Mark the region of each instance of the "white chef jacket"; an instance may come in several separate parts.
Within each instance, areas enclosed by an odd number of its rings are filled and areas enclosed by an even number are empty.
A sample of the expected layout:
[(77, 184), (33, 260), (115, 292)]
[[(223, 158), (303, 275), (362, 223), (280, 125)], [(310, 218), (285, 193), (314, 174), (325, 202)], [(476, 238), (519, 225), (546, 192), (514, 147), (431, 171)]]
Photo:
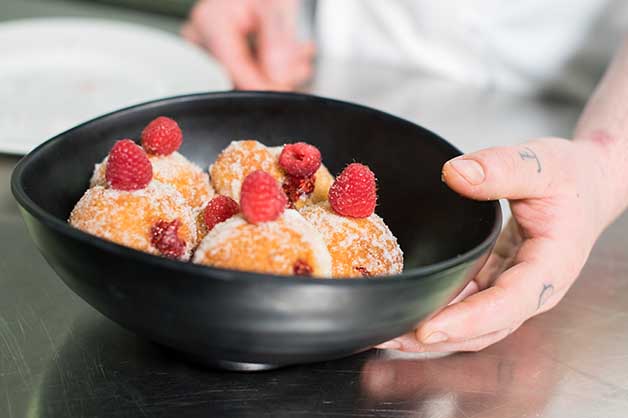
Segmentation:
[(315, 26), (320, 53), (325, 56), (399, 66), (486, 88), (498, 88), (526, 94), (535, 94), (541, 91), (558, 92), (578, 96), (588, 96), (620, 42), (628, 19), (628, 1), (598, 0), (318, 0)]

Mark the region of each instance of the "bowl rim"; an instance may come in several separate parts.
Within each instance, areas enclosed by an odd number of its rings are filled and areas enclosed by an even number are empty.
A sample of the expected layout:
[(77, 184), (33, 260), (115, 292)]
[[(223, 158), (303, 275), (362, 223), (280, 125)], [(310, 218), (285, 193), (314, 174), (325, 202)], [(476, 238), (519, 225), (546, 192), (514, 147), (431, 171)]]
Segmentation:
[(130, 248), (92, 235), (75, 228), (64, 221), (50, 214), (31, 199), (22, 185), (23, 173), (31, 161), (35, 159), (58, 139), (73, 131), (97, 121), (117, 114), (156, 107), (166, 104), (211, 98), (289, 98), (299, 100), (314, 100), (319, 102), (356, 108), (362, 111), (375, 112), (380, 116), (400, 123), (409, 124), (427, 132), (442, 146), (450, 148), (459, 154), (463, 154), (460, 150), (435, 133), (413, 122), (364, 105), (316, 95), (300, 93), (265, 91), (230, 91), (201, 92), (162, 98), (129, 106), (98, 116), (62, 132), (45, 141), (23, 157), (14, 168), (11, 177), (11, 189), (14, 197), (23, 210), (48, 227), (69, 238), (125, 258), (131, 258), (161, 268), (186, 272), (192, 276), (201, 276), (206, 279), (241, 280), (280, 280), (287, 283), (328, 284), (334, 286), (370, 286), (393, 282), (405, 283), (409, 280), (418, 280), (459, 267), (492, 248), (501, 230), (502, 224), (502, 214), (500, 205), (498, 200), (489, 201), (493, 207), (495, 215), (495, 221), (490, 232), (481, 243), (467, 251), (450, 258), (429, 265), (407, 269), (398, 274), (365, 278), (348, 278), (344, 280), (328, 279), (260, 273), (219, 268), (170, 259)]

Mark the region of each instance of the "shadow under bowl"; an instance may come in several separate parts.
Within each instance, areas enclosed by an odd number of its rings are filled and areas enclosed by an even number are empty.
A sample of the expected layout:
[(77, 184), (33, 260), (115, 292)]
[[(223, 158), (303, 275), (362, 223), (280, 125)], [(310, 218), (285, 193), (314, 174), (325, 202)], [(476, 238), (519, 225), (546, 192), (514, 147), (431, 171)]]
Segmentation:
[[(31, 236), (48, 263), (74, 292), (103, 314), (137, 334), (174, 349), (196, 361), (210, 366), (239, 370), (256, 370), (343, 357), (366, 349), (408, 331), (452, 299), (482, 267), (502, 227), (498, 202), (476, 202), (458, 196), (442, 183), (440, 175), (443, 163), (461, 152), (427, 129), (380, 111), (345, 102), (302, 94), (259, 92), (217, 92), (169, 98), (123, 109), (84, 123), (42, 144), (21, 160), (12, 175), (12, 189)], [(379, 197), (377, 210), (395, 234), (406, 256), (404, 273), (383, 278), (337, 280), (284, 277), (204, 267), (149, 255), (94, 237), (71, 227), (65, 220), (86, 189), (95, 163), (101, 161), (117, 139), (138, 137), (144, 125), (161, 114), (176, 119), (185, 135), (180, 153), (205, 168), (230, 141), (251, 138), (272, 146), (302, 140), (318, 146), (331, 173), (337, 173), (350, 161), (367, 163), (378, 176)]]

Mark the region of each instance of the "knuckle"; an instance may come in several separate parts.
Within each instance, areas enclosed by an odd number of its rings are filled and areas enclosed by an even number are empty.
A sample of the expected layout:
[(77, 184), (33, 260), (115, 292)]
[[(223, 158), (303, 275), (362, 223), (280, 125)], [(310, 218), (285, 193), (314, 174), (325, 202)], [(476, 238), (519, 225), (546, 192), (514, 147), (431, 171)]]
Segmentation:
[(513, 149), (509, 147), (494, 147), (479, 152), (475, 155), (490, 175), (499, 176), (513, 172), (516, 166), (516, 162), (515, 158), (516, 152), (513, 152)]
[[(557, 206), (555, 200), (545, 199), (539, 199), (528, 203), (525, 211), (521, 211), (517, 213), (517, 220), (523, 225), (525, 225), (530, 234), (539, 237), (549, 237), (553, 235), (561, 221), (561, 217), (560, 206)], [(570, 233), (573, 228), (570, 225), (567, 230)]]
[(472, 156), (483, 168), (485, 172), (492, 190), (490, 197), (499, 196), (508, 191), (507, 189), (513, 186), (506, 180), (515, 178), (517, 174), (518, 155), (517, 151), (510, 147), (495, 147), (480, 151)]

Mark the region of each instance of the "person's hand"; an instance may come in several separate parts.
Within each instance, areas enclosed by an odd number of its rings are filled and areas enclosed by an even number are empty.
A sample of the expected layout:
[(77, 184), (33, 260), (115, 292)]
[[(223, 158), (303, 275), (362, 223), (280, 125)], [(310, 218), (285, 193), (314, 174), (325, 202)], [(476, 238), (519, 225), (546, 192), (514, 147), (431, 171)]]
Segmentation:
[(300, 42), (297, 38), (296, 26), (298, 3), (294, 0), (201, 0), (196, 4), (182, 30), (182, 34), (186, 39), (207, 49), (224, 65), (236, 87), (242, 89), (271, 90), (291, 90), (311, 77), (314, 44), (310, 42)]
[(588, 141), (574, 142), (556, 138), (543, 138), (519, 146), (491, 148), (458, 157), (446, 163), (443, 168), (443, 179), (450, 188), (464, 196), (479, 200), (509, 199), (513, 217), (500, 236), (493, 252), (478, 275), (454, 301), (412, 332), (378, 346), (406, 351), (450, 352), (455, 351), (478, 351), (504, 338), (515, 330), (527, 319), (550, 309), (560, 301), (577, 277), (599, 235), (612, 219), (609, 208), (610, 190), (606, 185), (605, 168), (597, 146)]

